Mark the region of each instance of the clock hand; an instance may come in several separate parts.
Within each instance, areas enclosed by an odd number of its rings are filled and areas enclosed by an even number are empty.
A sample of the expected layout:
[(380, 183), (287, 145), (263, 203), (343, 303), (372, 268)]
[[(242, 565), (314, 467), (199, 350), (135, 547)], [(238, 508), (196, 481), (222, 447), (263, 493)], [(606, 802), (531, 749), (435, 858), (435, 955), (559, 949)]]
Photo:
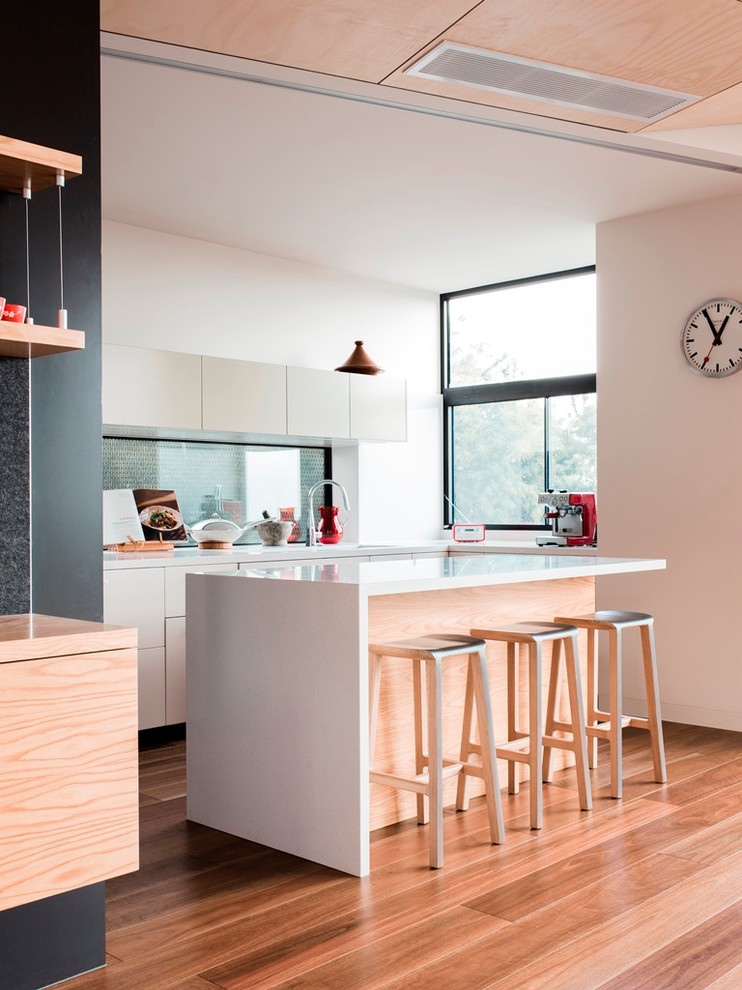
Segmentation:
[(719, 335), (716, 330), (715, 326), (706, 309), (704, 308), (702, 312), (710, 326), (712, 333), (714, 337), (714, 344), (717, 342)]
[[(709, 318), (709, 323), (711, 324), (715, 339), (714, 339), (708, 353), (703, 360), (701, 367), (704, 367), (709, 360), (713, 347), (721, 344), (721, 337), (731, 314), (727, 314), (722, 323), (718, 332), (718, 334), (714, 328)], [(704, 314), (708, 316), (704, 310)]]

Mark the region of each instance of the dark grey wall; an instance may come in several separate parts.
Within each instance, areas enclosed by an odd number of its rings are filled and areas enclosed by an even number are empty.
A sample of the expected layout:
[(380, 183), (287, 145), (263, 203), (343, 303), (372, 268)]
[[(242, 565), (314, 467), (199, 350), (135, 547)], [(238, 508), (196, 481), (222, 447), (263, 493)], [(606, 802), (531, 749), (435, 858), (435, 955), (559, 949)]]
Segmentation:
[[(12, 39), (18, 61), (13, 71), (4, 71), (0, 91), (0, 134), (82, 155), (84, 175), (69, 182), (63, 192), (65, 296), (69, 327), (86, 331), (85, 351), (28, 360), (0, 359), (0, 613), (29, 611), (91, 619), (102, 619), (100, 348), (100, 159), (99, 6), (97, 0), (83, 0), (62, 6), (49, 0), (26, 0), (25, 4), (5, 5), (2, 22), (3, 37)], [(55, 326), (59, 304), (57, 192), (51, 189), (34, 194), (30, 205), (31, 313), (36, 323)], [(26, 295), (23, 199), (0, 193), (0, 295), (24, 303)], [(29, 526), (29, 431), (30, 451), (31, 522)]]

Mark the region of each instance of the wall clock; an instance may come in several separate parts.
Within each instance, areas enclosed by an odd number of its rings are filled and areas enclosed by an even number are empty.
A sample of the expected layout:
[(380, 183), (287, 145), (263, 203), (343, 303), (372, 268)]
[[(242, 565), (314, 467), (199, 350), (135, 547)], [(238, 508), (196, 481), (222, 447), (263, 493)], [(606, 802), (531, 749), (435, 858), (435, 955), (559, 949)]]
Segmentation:
[(702, 304), (688, 318), (682, 331), (681, 344), (684, 356), (692, 369), (708, 378), (720, 378), (738, 371), (742, 368), (742, 303), (728, 298), (714, 298)]

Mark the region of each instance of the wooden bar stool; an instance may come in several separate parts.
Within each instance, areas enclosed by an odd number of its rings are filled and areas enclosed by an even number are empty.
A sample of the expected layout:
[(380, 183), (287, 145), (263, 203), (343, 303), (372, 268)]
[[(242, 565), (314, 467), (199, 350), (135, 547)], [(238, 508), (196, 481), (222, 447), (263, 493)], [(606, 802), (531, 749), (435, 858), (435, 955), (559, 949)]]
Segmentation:
[[(496, 844), (504, 841), (504, 829), (495, 755), (493, 726), (487, 677), (485, 646), (483, 640), (464, 635), (439, 634), (387, 643), (369, 645), (370, 705), (370, 781), (417, 794), (418, 823), (424, 824), (428, 821), (424, 798), (428, 797), (430, 824), (430, 868), (443, 867), (443, 780), (462, 772), (463, 761), (444, 758), (442, 750), (442, 664), (446, 659), (468, 655), (468, 679), (471, 683), (482, 742), (482, 774), (486, 782), (488, 812), (491, 841)], [(374, 759), (382, 661), (386, 657), (409, 659), (413, 666), (415, 761), (415, 775), (411, 776), (374, 770)], [(427, 755), (424, 746), (423, 709), (427, 715)], [(423, 696), (423, 666), (425, 670), (425, 696)]]
[[(507, 648), (508, 741), (496, 747), (496, 756), (508, 760), (508, 789), (511, 794), (517, 793), (519, 788), (518, 762), (529, 765), (530, 821), (531, 829), (540, 829), (542, 825), (542, 781), (550, 781), (550, 762), (544, 755), (545, 748), (558, 748), (573, 751), (575, 758), (580, 808), (587, 811), (593, 807), (587, 768), (586, 740), (577, 648), (577, 629), (571, 625), (548, 622), (524, 622), (493, 629), (471, 629), (471, 636), (505, 643)], [(526, 648), (528, 656), (528, 731), (521, 729), (518, 716), (519, 688), (518, 652)], [(562, 643), (564, 648), (569, 699), (570, 722), (556, 720), (557, 686), (559, 675)], [(553, 642), (551, 683), (556, 686), (549, 691), (545, 728), (542, 711), (542, 647), (545, 642)], [(468, 760), (470, 754), (477, 751), (476, 743), (471, 740), (471, 704), (466, 702), (461, 757)], [(459, 779), (458, 807), (466, 807), (466, 777)], [(469, 767), (466, 771), (469, 775), (477, 775), (477, 769)], [(570, 735), (555, 736), (556, 731)]]
[[(557, 617), (554, 621), (569, 623), (586, 630), (588, 637), (587, 670), (588, 687), (586, 732), (589, 739), (589, 765), (591, 769), (597, 767), (597, 739), (607, 739), (610, 747), (611, 773), (611, 797), (618, 799), (622, 797), (622, 729), (627, 726), (648, 730), (650, 737), (656, 783), (663, 783), (667, 781), (663, 736), (660, 711), (653, 624), (653, 615), (628, 611), (599, 611), (591, 614), (568, 617)], [(622, 715), (622, 632), (629, 628), (639, 628), (644, 671), (647, 711), (647, 718)], [(601, 711), (598, 707), (598, 656), (596, 650), (596, 635), (600, 632), (607, 632), (609, 643), (609, 711)]]

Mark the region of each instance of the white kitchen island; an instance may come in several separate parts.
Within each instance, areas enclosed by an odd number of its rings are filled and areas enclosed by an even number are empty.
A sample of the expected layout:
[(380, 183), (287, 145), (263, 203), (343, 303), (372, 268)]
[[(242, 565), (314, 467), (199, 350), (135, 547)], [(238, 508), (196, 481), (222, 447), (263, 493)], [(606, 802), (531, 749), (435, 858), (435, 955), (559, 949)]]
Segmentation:
[[(363, 563), (323, 562), (187, 576), (187, 817), (193, 821), (362, 877), (369, 872), (369, 828), (412, 817), (415, 797), (380, 787), (381, 795), (371, 798), (369, 783), (367, 642), (431, 632), (467, 632), (472, 627), (593, 610), (595, 580), (599, 576), (664, 569), (664, 560), (610, 558), (586, 555), (497, 553), (490, 555)], [(383, 733), (376, 762), (395, 761), (413, 731), (406, 698), (407, 670), (401, 666), (392, 676), (379, 713)], [(447, 703), (444, 730), (454, 741), (463, 701), (464, 664), (444, 688), (454, 700)], [(490, 660), (496, 736), (504, 739), (504, 696), (497, 684), (496, 655)], [(616, 607), (640, 607), (641, 603), (621, 603)]]

